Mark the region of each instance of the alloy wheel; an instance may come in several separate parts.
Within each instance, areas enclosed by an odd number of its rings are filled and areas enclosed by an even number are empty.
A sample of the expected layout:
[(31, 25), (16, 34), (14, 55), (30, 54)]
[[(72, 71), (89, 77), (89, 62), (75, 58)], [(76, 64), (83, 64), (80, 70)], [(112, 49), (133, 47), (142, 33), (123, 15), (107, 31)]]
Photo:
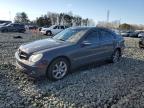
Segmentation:
[(60, 79), (64, 77), (66, 75), (68, 68), (67, 64), (63, 61), (61, 61), (57, 62), (53, 67), (52, 70), (52, 74), (55, 79)]
[(120, 51), (118, 50), (116, 51), (115, 52), (113, 56), (113, 62), (116, 63), (120, 60)]

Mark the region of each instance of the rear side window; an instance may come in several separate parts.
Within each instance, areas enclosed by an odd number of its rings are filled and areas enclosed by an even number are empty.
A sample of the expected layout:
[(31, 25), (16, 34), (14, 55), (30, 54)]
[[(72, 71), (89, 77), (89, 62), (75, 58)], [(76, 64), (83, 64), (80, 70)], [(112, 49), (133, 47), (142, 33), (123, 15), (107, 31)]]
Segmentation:
[(14, 24), (14, 27), (24, 27), (24, 25), (22, 24)]
[(100, 39), (99, 37), (99, 33), (97, 31), (93, 31), (89, 33), (85, 40), (86, 41), (93, 43), (98, 43)]
[(107, 31), (101, 30), (100, 33), (100, 41), (113, 41), (114, 37), (112, 33)]
[(22, 26), (18, 25), (20, 24), (14, 24), (14, 27), (18, 27), (17, 28)]

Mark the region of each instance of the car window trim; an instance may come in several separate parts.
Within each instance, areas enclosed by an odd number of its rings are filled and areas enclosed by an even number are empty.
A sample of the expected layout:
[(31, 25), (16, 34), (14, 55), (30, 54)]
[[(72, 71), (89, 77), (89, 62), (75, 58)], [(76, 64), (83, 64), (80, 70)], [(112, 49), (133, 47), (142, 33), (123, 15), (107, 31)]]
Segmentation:
[(100, 35), (98, 30), (93, 29), (89, 31), (89, 32), (85, 38), (89, 36), (89, 34), (93, 32), (97, 32), (98, 34), (99, 42), (98, 40), (98, 42), (94, 42), (91, 44), (97, 44), (95, 43), (99, 44), (100, 42), (100, 36), (99, 35)]
[[(116, 35), (115, 37), (114, 34), (110, 31), (102, 29), (99, 30), (102, 31), (109, 33), (110, 35), (111, 33), (112, 38), (113, 36), (112, 42), (116, 39)], [(111, 40), (101, 40), (101, 39), (100, 37), (100, 42), (107, 42)], [(101, 33), (100, 34), (101, 36)]]

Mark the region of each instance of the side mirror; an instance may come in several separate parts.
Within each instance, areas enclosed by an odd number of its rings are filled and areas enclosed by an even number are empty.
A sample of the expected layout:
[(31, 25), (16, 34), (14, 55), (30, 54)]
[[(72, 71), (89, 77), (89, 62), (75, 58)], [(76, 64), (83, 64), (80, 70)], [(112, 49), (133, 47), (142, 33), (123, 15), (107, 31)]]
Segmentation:
[(82, 47), (89, 46), (93, 44), (88, 41), (83, 41), (81, 44)]

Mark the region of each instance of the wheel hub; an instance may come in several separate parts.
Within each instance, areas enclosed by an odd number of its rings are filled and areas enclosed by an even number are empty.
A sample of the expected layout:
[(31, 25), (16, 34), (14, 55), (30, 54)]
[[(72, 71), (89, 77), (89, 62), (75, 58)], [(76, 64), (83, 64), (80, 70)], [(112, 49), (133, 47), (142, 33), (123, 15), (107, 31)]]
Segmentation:
[(66, 73), (67, 71), (67, 66), (65, 62), (61, 61), (60, 62), (55, 64), (54, 67), (53, 71), (52, 69), (53, 75), (54, 77), (58, 79), (62, 78)]

